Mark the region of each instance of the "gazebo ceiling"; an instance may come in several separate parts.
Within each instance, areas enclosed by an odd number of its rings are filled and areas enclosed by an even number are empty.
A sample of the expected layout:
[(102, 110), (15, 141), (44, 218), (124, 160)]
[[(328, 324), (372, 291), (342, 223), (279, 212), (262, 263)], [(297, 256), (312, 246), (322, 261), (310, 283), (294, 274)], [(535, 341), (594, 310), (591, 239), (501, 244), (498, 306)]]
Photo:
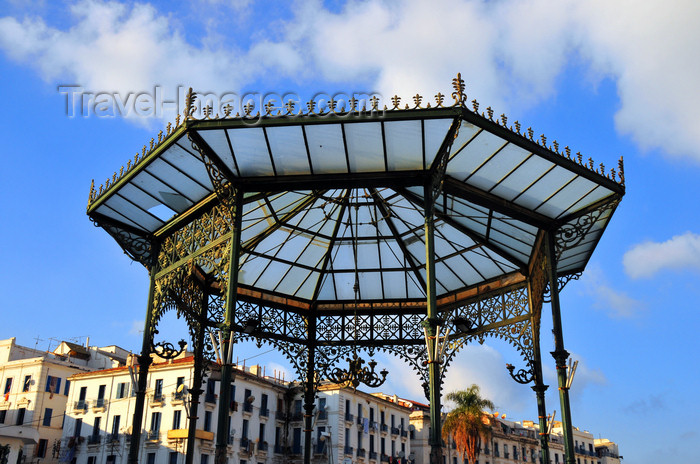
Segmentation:
[(544, 135), (536, 142), (531, 131), (507, 128), (507, 119), (494, 120), (490, 107), (487, 115), (467, 109), (460, 92), (453, 107), (436, 107), (384, 110), (357, 111), (233, 117), (193, 119), (188, 112), (184, 121), (145, 151), (97, 192), (92, 187), (87, 214), (114, 237), (129, 255), (145, 263), (143, 244), (139, 239), (166, 238), (219, 203), (205, 160), (193, 146), (193, 141), (216, 162), (222, 177), (245, 192), (239, 281), (240, 291), (257, 292), (321, 304), (356, 302), (355, 280), (358, 302), (419, 302), (425, 299), (424, 187), (439, 175), (442, 157), (447, 155), (443, 181), (434, 205), (436, 274), (438, 298), (446, 298), (490, 282), (512, 281), (526, 275), (542, 230), (558, 231), (573, 240), (560, 250), (558, 268), (560, 276), (583, 271), (625, 188), (621, 161), (618, 183), (614, 169), (607, 177), (602, 169), (594, 171), (592, 159), (586, 166), (580, 156), (572, 158), (567, 146), (562, 154), (556, 141), (548, 148)]

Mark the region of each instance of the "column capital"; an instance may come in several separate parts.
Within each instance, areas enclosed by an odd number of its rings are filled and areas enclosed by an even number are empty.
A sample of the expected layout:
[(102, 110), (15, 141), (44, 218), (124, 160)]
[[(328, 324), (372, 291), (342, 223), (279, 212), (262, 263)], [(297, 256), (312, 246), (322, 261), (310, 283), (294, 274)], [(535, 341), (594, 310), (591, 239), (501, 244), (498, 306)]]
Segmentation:
[(566, 366), (566, 362), (568, 358), (570, 353), (566, 350), (565, 349), (561, 349), (561, 350), (552, 351), (551, 354), (555, 360), (557, 365), (557, 368), (564, 367)]

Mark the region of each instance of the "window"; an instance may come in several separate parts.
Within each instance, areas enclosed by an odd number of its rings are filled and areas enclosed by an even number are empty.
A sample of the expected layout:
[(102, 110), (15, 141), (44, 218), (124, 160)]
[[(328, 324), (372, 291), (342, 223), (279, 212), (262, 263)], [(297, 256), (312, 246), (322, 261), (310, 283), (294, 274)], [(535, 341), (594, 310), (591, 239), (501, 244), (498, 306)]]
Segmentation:
[(358, 449), (363, 449), (362, 442), (363, 435), (363, 431), (361, 430), (360, 429), (357, 433), (357, 445)]
[(52, 409), (50, 408), (45, 408), (44, 417), (42, 424), (42, 425), (46, 427), (50, 427), (51, 423), (52, 413)]
[(154, 394), (154, 399), (160, 399), (162, 398), (163, 384), (163, 379), (156, 379), (155, 381)]
[[(201, 457), (201, 463), (199, 464), (208, 464), (209, 457), (210, 456), (206, 454), (202, 454)], [(245, 461), (241, 461), (242, 464)]]
[[(363, 417), (362, 410), (363, 412), (362, 405), (358, 403), (357, 414), (358, 418), (360, 418), (361, 419)], [(346, 410), (350, 409), (349, 408), (349, 400), (347, 400), (346, 403)]]
[(172, 452), (172, 450), (169, 454), (169, 458), (168, 463), (171, 464), (177, 464), (178, 457), (178, 453), (176, 452)]
[(113, 418), (112, 432), (113, 437), (116, 437), (119, 433), (120, 419), (120, 415), (115, 415)]
[(95, 417), (92, 434), (93, 437), (98, 437), (100, 434), (100, 427), (101, 417)]
[(211, 427), (212, 414), (211, 411), (205, 411), (204, 424), (204, 431), (210, 431)]
[(16, 425), (21, 425), (23, 424), (26, 410), (25, 408), (19, 408), (16, 420)]
[(159, 432), (160, 428), (161, 414), (160, 412), (153, 412), (152, 414), (151, 421), (151, 425), (150, 430), (153, 432)]
[(294, 454), (301, 454), (301, 428), (294, 428), (293, 431), (292, 452)]
[(155, 459), (156, 453), (154, 452), (150, 452), (152, 453), (148, 453), (147, 458), (147, 464), (155, 464)]
[(261, 423), (259, 426), (259, 442), (261, 443), (265, 441), (265, 427), (266, 427), (264, 423)]
[(88, 387), (85, 386), (81, 387), (79, 395), (79, 401), (84, 401), (86, 398), (87, 388)]
[(294, 414), (297, 415), (297, 414), (301, 414), (302, 410), (302, 401), (300, 400), (295, 400), (294, 403)]
[(30, 390), (31, 382), (31, 375), (26, 375), (28, 376), (25, 376), (23, 384), (23, 392), (27, 392)]
[(275, 430), (275, 443), (274, 441), (275, 447), (275, 452), (281, 452), (280, 448), (281, 444), (282, 432), (280, 427), (276, 427)]
[(242, 422), (242, 438), (247, 439), (248, 437), (249, 421), (248, 419), (244, 419)]
[(385, 413), (384, 411), (380, 411), (380, 424), (384, 425), (385, 423)]
[(96, 456), (89, 456), (87, 462), (87, 464), (96, 464)]
[(55, 393), (60, 393), (60, 389), (61, 379), (57, 377), (51, 376), (47, 376), (47, 381), (45, 390), (46, 392)]
[(128, 390), (129, 392), (128, 384), (127, 382), (123, 382), (117, 384), (115, 399), (120, 399), (124, 398), (128, 396)]
[(48, 445), (48, 440), (46, 439), (40, 439), (38, 444), (37, 447), (37, 456), (41, 458), (45, 458)]
[(105, 395), (105, 393), (106, 385), (100, 385), (98, 391), (98, 399), (104, 399)]
[(369, 418), (370, 422), (374, 422), (374, 409), (370, 407), (370, 414)]
[(4, 424), (5, 423), (7, 410), (0, 410), (0, 424)]
[(9, 394), (11, 390), (12, 382), (13, 378), (9, 377), (11, 378), (7, 378), (6, 381), (5, 385), (4, 392), (5, 395)]
[(74, 433), (74, 437), (78, 437), (81, 436), (82, 423), (82, 419), (76, 419), (75, 429)]
[(385, 455), (386, 453), (386, 446), (385, 439), (383, 436), (380, 440), (380, 451), (382, 455)]
[(261, 415), (267, 415), (268, 413), (268, 395), (266, 394), (262, 394), (261, 397), (261, 407), (260, 405), (261, 411)]
[(66, 381), (64, 389), (64, 393), (62, 393), (66, 396), (68, 396), (70, 388), (71, 381), (67, 380)]
[(172, 429), (178, 429), (180, 428), (181, 416), (181, 411), (176, 409), (173, 413), (173, 418)]
[(205, 402), (211, 403), (215, 403), (216, 402), (215, 391), (215, 381), (208, 379), (207, 382), (206, 393), (205, 398)]

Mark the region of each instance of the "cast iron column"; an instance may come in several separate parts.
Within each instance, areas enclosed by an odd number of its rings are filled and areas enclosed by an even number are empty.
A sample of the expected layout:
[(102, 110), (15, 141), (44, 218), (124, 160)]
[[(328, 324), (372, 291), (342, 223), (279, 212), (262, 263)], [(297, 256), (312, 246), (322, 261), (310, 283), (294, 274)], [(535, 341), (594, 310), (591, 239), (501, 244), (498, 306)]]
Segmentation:
[(132, 464), (138, 464), (140, 445), (141, 432), (145, 402), (145, 396), (147, 385), (147, 379), (149, 367), (152, 361), (150, 355), (151, 351), (152, 333), (153, 329), (152, 324), (154, 309), (155, 284), (157, 269), (157, 257), (159, 252), (159, 248), (158, 244), (152, 243), (151, 265), (148, 272), (150, 278), (148, 296), (147, 311), (144, 326), (141, 355), (138, 358), (139, 370), (134, 413), (133, 415), (131, 439), (127, 463)]
[(558, 290), (558, 285), (555, 252), (555, 237), (553, 231), (547, 231), (545, 244), (547, 277), (549, 281), (554, 334), (555, 350), (551, 353), (555, 360), (557, 373), (561, 408), (562, 424), (565, 448), (565, 464), (576, 464), (575, 459), (569, 395), (567, 385), (567, 359), (569, 354), (564, 347)]
[[(429, 185), (424, 188), (425, 204), (425, 220), (426, 266), (427, 317), (429, 322), (427, 347), (430, 352), (435, 353), (435, 346), (437, 342), (435, 338), (436, 332), (435, 322), (437, 318), (436, 286), (435, 265), (433, 203), (432, 189)], [(429, 384), (430, 416), (431, 426), (429, 440), (430, 448), (430, 464), (442, 464), (441, 410), (440, 377), (440, 365), (437, 358), (429, 363)]]
[(312, 455), (312, 442), (314, 402), (315, 398), (314, 392), (315, 382), (315, 357), (316, 325), (316, 315), (312, 311), (307, 320), (308, 333), (307, 346), (307, 354), (308, 352), (306, 371), (306, 380), (304, 388), (304, 408), (305, 412), (304, 417), (305, 428), (304, 457), (304, 464), (310, 464)]
[(203, 351), (205, 340), (206, 323), (208, 311), (208, 294), (204, 290), (202, 305), (200, 312), (199, 326), (196, 334), (192, 385), (189, 389), (190, 397), (189, 416), (188, 433), (185, 464), (194, 464), (194, 456), (199, 403), (202, 392), (203, 368)]
[[(549, 385), (544, 385), (543, 380), (540, 340), (540, 326), (541, 310), (535, 315), (535, 306), (533, 302), (532, 282), (528, 280), (528, 303), (531, 315), (531, 324), (533, 332), (533, 367), (534, 379), (535, 385), (531, 387), (536, 394), (539, 424), (539, 436), (542, 455), (542, 463), (549, 464), (549, 436), (547, 432), (548, 427), (547, 420), (547, 412), (545, 400), (545, 393)], [(542, 296), (538, 294), (538, 299)]]
[(236, 308), (238, 275), (239, 265), (243, 191), (238, 187), (235, 191), (235, 199), (233, 211), (233, 222), (229, 256), (228, 283), (226, 295), (224, 321), (221, 327), (223, 338), (222, 353), (221, 382), (219, 396), (215, 459), (216, 464), (226, 464), (227, 460), (228, 428), (228, 420), (230, 412), (230, 394), (232, 375), (232, 367), (229, 355), (233, 318)]

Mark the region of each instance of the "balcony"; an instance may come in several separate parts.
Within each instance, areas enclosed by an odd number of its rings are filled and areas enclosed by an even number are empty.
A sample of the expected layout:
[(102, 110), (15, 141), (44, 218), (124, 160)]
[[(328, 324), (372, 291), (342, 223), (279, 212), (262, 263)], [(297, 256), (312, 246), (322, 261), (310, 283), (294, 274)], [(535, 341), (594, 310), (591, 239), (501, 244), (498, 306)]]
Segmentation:
[(369, 453), (369, 459), (372, 460), (376, 460), (377, 458), (377, 452), (371, 451)]
[(358, 416), (356, 421), (358, 425), (362, 426), (363, 424), (363, 417), (359, 416)]
[(99, 445), (101, 442), (101, 438), (102, 438), (100, 434), (92, 434), (87, 437), (87, 442), (88, 446), (92, 446)]
[(96, 411), (104, 411), (108, 401), (103, 398), (99, 398), (93, 401), (93, 410)]
[(318, 420), (321, 421), (327, 421), (328, 419), (328, 414), (327, 410), (320, 410), (318, 414)]
[(380, 427), (380, 431), (383, 433), (387, 433), (388, 431), (388, 425), (386, 424), (381, 424)]
[(243, 454), (251, 454), (253, 449), (253, 443), (247, 438), (241, 438), (240, 441), (240, 453)]
[(205, 403), (216, 404), (217, 395), (211, 393), (207, 393), (205, 396), (205, 400), (204, 398)]
[(402, 438), (406, 438), (408, 437), (408, 433), (407, 431), (402, 429), (400, 432), (400, 434)]
[(385, 454), (382, 454), (381, 457), (380, 462), (389, 462), (389, 456)]
[(186, 396), (184, 392), (185, 391), (179, 392), (176, 391), (171, 394), (171, 402), (173, 405), (180, 404), (186, 399)]
[(354, 422), (354, 415), (346, 412), (345, 415), (345, 421), (348, 422)]
[(158, 441), (160, 440), (160, 436), (159, 431), (155, 430), (157, 431), (148, 431), (145, 436), (145, 440), (149, 442), (153, 442)]
[(300, 411), (296, 412), (294, 412), (291, 417), (291, 421), (295, 422), (299, 422), (303, 420), (303, 413)]
[(363, 448), (359, 448), (357, 451), (357, 457), (360, 458), (364, 458), (366, 455), (366, 450)]
[(233, 435), (229, 435), (227, 438), (227, 444), (229, 445), (233, 445), (235, 441), (235, 436)]
[(84, 400), (79, 400), (81, 401), (76, 401), (74, 404), (74, 411), (79, 412), (86, 412), (88, 407), (88, 403)]
[(352, 456), (353, 454), (354, 448), (351, 446), (346, 446), (348, 445), (344, 446), (344, 454), (347, 455)]
[(396, 427), (392, 427), (391, 430), (391, 435), (399, 435), (400, 431), (400, 429)]
[(370, 429), (373, 429), (378, 430), (378, 423), (375, 421), (370, 421), (369, 426)]
[(246, 413), (252, 413), (253, 409), (253, 404), (247, 401), (244, 401), (243, 404), (243, 412)]
[(275, 417), (277, 421), (285, 421), (287, 418), (287, 416), (286, 412), (277, 410), (275, 413)]
[(269, 446), (267, 442), (265, 441), (261, 442), (259, 442), (257, 447), (258, 451), (258, 452), (262, 452), (267, 453), (268, 451)]
[(151, 397), (151, 404), (155, 406), (155, 405), (159, 405), (162, 406), (165, 400), (164, 395), (161, 393), (154, 393)]
[(269, 416), (269, 409), (265, 408), (266, 409), (260, 409), (259, 416), (264, 418), (268, 418)]
[(284, 452), (284, 447), (280, 444), (275, 444), (274, 447), (274, 453), (277, 454), (283, 454)]
[(112, 433), (107, 435), (106, 436), (106, 443), (116, 443), (120, 442), (120, 438), (121, 438), (120, 434), (116, 433)]

